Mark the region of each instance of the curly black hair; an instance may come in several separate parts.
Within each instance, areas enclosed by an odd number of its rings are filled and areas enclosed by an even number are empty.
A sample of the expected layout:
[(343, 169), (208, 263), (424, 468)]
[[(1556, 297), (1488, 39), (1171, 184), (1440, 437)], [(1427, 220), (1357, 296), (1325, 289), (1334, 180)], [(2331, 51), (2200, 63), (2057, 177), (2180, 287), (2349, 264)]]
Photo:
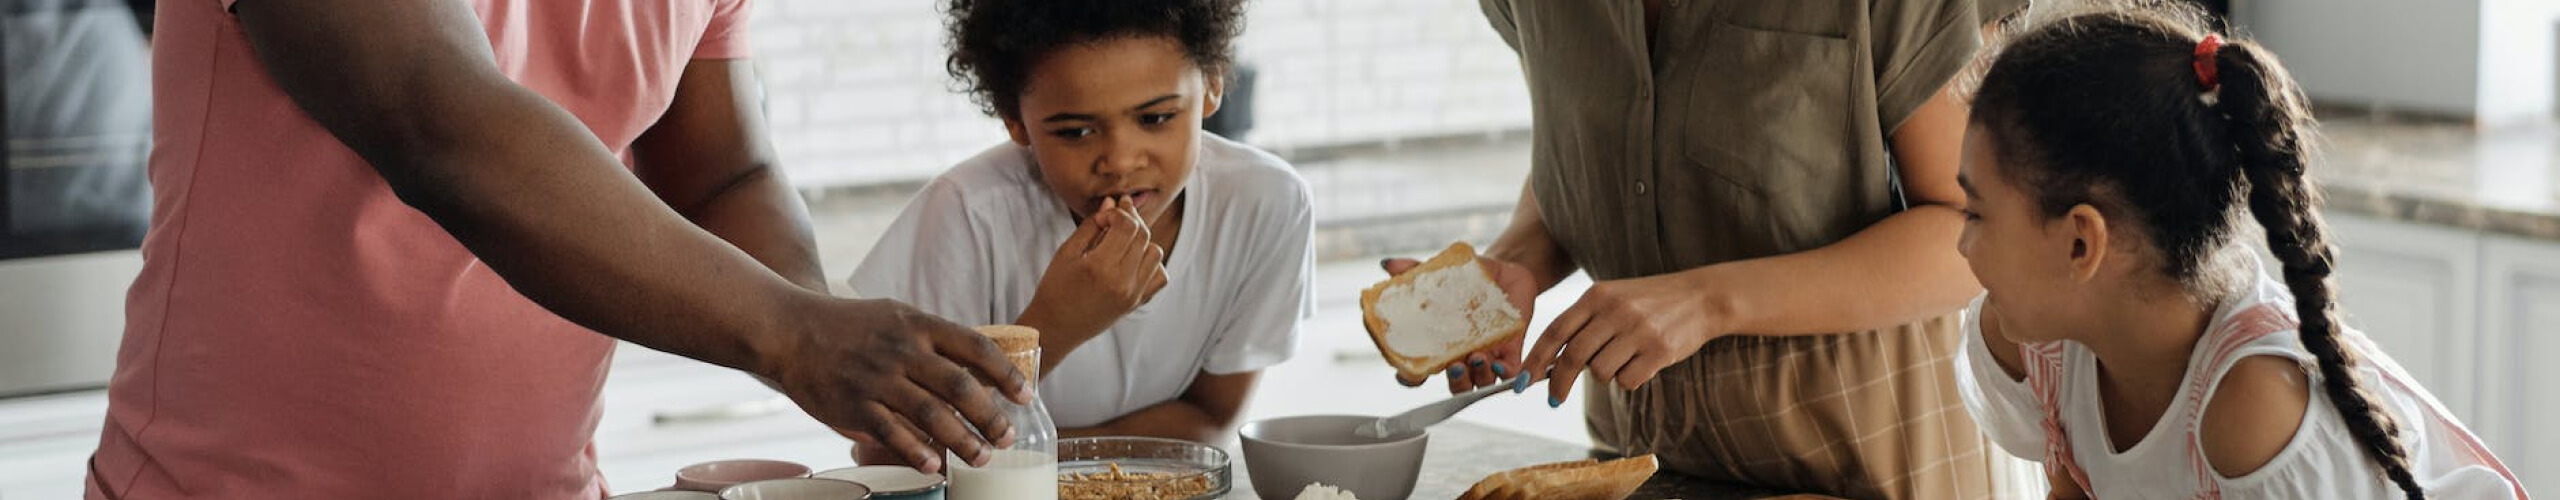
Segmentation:
[(1180, 43), (1188, 59), (1214, 78), (1230, 66), (1233, 57), (1231, 43), (1243, 30), (1243, 0), (950, 0), (945, 11), (950, 53), (946, 70), (990, 116), (1011, 117), (1019, 113), (1018, 98), (1026, 85), (1032, 67), (1051, 52), (1064, 46), (1120, 37), (1168, 37)]

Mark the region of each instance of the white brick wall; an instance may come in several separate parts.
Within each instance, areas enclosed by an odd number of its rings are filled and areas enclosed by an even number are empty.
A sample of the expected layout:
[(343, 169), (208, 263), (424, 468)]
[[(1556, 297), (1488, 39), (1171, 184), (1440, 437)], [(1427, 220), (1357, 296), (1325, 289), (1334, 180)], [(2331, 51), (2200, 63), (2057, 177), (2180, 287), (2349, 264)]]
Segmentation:
[[(1259, 67), (1252, 143), (1279, 150), (1524, 129), (1529, 126), (1529, 109), (1516, 58), (1489, 29), (1474, 0), (1253, 0), (1244, 37), (1238, 42), (1239, 60)], [(945, 72), (940, 3), (934, 0), (759, 0), (752, 27), (757, 63), (767, 86), (774, 141), (794, 180), (805, 187), (921, 180), (1005, 137), (1000, 125), (954, 91)]]

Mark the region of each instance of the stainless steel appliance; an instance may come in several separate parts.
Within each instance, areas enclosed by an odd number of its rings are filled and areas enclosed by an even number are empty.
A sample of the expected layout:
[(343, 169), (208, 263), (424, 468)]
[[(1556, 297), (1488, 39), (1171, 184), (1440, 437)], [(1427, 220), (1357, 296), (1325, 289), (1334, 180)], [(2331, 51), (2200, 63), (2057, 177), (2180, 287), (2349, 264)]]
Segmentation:
[(150, 130), (147, 24), (149, 3), (120, 0), (0, 0), (0, 54), (4, 54), (0, 127), (6, 128), (5, 168), (0, 168), (0, 397), (104, 386), (121, 336), (124, 294), (141, 264), (137, 251), (150, 210), (144, 165)]

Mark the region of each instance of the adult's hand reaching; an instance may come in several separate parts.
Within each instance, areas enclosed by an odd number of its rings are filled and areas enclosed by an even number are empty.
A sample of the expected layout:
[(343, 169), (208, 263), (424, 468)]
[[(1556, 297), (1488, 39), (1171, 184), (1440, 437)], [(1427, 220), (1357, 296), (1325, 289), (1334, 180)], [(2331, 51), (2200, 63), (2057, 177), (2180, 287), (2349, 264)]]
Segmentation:
[[(425, 214), (526, 298), (583, 327), (636, 344), (767, 377), (819, 421), (898, 451), (918, 467), (938, 471), (942, 445), (977, 463), (1011, 426), (997, 413), (990, 386), (1027, 401), (1025, 380), (977, 333), (895, 302), (837, 299), (786, 278), (748, 252), (679, 214), (654, 188), (694, 201), (718, 198), (718, 190), (666, 189), (689, 184), (656, 174), (657, 184), (644, 183), (576, 116), (502, 73), (482, 24), (467, 4), (442, 0), (374, 0), (355, 8), (325, 0), (249, 0), (234, 5), (235, 14), (262, 68), (297, 107), (370, 165), (400, 200)], [(705, 168), (712, 185), (756, 177), (752, 158), (744, 164), (671, 162)], [(805, 237), (784, 234), (749, 247), (806, 246)], [(682, 202), (698, 212), (713, 204)]]
[(977, 332), (895, 301), (829, 299), (804, 328), (793, 328), (761, 349), (758, 372), (769, 379), (806, 412), (856, 442), (859, 450), (882, 450), (869, 456), (888, 456), (927, 472), (939, 472), (945, 448), (972, 465), (983, 465), (993, 447), (1011, 446), (1015, 436), (994, 399), (999, 393), (1017, 403), (1029, 403), (1027, 380), (991, 342)]

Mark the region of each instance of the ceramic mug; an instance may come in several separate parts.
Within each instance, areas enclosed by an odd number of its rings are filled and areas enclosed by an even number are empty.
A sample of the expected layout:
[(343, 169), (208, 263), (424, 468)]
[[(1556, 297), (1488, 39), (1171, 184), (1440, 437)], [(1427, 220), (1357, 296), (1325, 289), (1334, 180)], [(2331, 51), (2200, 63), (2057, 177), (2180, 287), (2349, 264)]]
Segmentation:
[(751, 482), (732, 486), (722, 491), (718, 497), (722, 500), (869, 500), (872, 492), (861, 484), (833, 479), (803, 478), (791, 478)]
[(699, 463), (682, 468), (677, 472), (675, 489), (680, 490), (715, 493), (732, 486), (745, 483), (765, 480), (807, 477), (812, 470), (807, 466), (787, 461), (754, 459), (739, 459)]
[(946, 481), (942, 475), (924, 473), (911, 467), (890, 465), (874, 465), (833, 469), (816, 473), (811, 477), (849, 481), (862, 484), (872, 490), (874, 500), (943, 500)]

